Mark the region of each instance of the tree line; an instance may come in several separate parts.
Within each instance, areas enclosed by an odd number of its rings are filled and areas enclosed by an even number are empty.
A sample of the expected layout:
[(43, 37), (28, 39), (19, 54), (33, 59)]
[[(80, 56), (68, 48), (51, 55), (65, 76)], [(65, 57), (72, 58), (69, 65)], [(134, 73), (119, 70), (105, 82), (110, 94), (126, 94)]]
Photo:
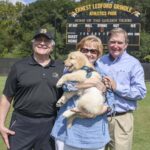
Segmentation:
[[(102, 3), (107, 1), (105, 0), (81, 0), (80, 2), (76, 2), (72, 0), (38, 0), (35, 2), (28, 5), (24, 5), (23, 3), (18, 2), (14, 5), (6, 0), (4, 1), (0, 1), (0, 58), (11, 58), (24, 57), (30, 54), (32, 49), (31, 44), (32, 37), (36, 30), (41, 27), (45, 27), (49, 29), (54, 35), (55, 41), (56, 41), (56, 45), (54, 53), (54, 57), (57, 58), (63, 59), (67, 53), (65, 42), (66, 38), (66, 32), (67, 13), (71, 10), (78, 6), (87, 4), (96, 3)], [(114, 3), (117, 3), (130, 6), (137, 9), (141, 14), (141, 26), (140, 47), (138, 51), (131, 51), (130, 53), (136, 57), (142, 62), (150, 62), (150, 25), (149, 27), (150, 21), (150, 5), (149, 0), (113, 0)]]

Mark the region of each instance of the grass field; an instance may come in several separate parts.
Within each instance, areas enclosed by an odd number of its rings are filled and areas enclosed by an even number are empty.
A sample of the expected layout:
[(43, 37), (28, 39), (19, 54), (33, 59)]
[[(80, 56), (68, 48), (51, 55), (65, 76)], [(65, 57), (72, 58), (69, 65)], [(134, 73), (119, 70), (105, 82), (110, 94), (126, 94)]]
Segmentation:
[[(150, 83), (146, 83), (148, 91), (147, 90), (147, 95), (145, 99), (139, 102), (139, 104), (138, 109), (134, 112), (135, 122), (134, 138), (133, 143), (133, 150), (150, 150), (150, 101), (149, 103), (150, 95)], [(3, 87), (4, 87), (4, 82), (5, 84), (6, 77), (0, 77), (0, 95), (1, 95)], [(0, 150), (6, 150), (6, 148), (0, 137)], [(6, 123), (8, 126), (8, 122), (10, 118), (11, 112), (10, 112), (7, 119), (7, 123)]]

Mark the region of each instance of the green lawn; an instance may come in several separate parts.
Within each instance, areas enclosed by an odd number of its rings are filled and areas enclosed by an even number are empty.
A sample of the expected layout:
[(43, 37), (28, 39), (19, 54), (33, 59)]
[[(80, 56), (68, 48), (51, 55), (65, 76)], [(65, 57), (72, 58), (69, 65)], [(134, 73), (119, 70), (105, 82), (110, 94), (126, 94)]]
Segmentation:
[[(134, 112), (135, 120), (135, 124), (134, 137), (133, 146), (133, 150), (150, 150), (150, 104), (149, 100), (150, 96), (150, 83), (146, 83), (147, 87), (148, 90), (147, 95), (145, 99), (139, 102), (139, 104), (138, 109)], [(0, 95), (1, 95), (3, 87), (4, 87), (4, 82), (5, 84), (6, 77), (0, 77)], [(3, 143), (1, 137), (0, 139), (0, 150), (6, 150), (6, 148)], [(8, 117), (8, 121), (9, 120), (11, 113), (9, 113)]]
[[(0, 75), (0, 95), (1, 95), (4, 85), (6, 78), (7, 77), (1, 77)], [(0, 149), (2, 150), (6, 150), (6, 149), (3, 142), (2, 143), (2, 138), (0, 136)]]
[(149, 82), (146, 84), (147, 88), (147, 94), (145, 99), (141, 101), (140, 101), (137, 111), (136, 110), (134, 114), (135, 118), (135, 124), (134, 139), (133, 150), (150, 150), (150, 100), (149, 102), (150, 98), (150, 82)]
[[(0, 76), (0, 97), (2, 93), (2, 92), (6, 79), (6, 77), (2, 76), (4, 77)], [(2, 140), (1, 135), (0, 137), (0, 150), (6, 150), (6, 148)], [(11, 113), (10, 111), (7, 118), (7, 122), (6, 120), (7, 123), (6, 123), (8, 127), (9, 124)], [(12, 110), (12, 109), (11, 108), (11, 110)]]

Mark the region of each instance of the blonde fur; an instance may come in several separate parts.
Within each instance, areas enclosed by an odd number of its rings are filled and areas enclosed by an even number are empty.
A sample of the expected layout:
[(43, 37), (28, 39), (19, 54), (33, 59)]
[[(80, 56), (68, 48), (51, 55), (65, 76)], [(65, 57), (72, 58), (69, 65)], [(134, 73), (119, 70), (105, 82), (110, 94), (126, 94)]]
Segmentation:
[[(102, 92), (100, 91), (95, 87), (90, 87), (92, 88), (83, 89), (77, 90), (79, 91), (69, 92), (64, 92), (63, 96), (59, 99), (56, 105), (59, 107), (66, 103), (73, 95), (79, 95), (79, 97), (76, 101), (76, 107), (73, 109), (75, 110), (84, 112), (90, 115), (88, 116), (91, 117), (95, 117), (101, 113), (104, 101), (104, 98)], [(87, 73), (86, 70), (81, 70), (82, 67), (85, 66), (89, 67), (94, 69), (93, 65), (89, 62), (85, 55), (78, 51), (74, 52), (71, 52), (68, 56), (68, 57), (65, 61), (65, 65), (71, 73), (68, 73), (62, 76), (57, 83), (57, 87), (61, 87), (65, 82), (70, 81), (78, 81), (79, 83), (84, 81), (88, 78), (86, 77)], [(72, 125), (73, 120), (77, 117), (82, 117), (77, 114), (77, 113), (70, 110), (66, 110), (62, 115), (68, 119), (68, 127), (71, 127)], [(91, 78), (101, 78), (100, 74), (95, 71), (93, 71), (90, 77)]]

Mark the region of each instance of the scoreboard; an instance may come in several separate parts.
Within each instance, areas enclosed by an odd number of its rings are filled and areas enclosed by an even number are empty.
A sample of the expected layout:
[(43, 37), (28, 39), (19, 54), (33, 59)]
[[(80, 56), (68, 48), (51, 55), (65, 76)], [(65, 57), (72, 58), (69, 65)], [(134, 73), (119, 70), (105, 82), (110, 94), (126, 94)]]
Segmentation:
[[(129, 41), (129, 45), (128, 49), (131, 50), (138, 50), (140, 45), (140, 36), (141, 26), (139, 16), (139, 12), (135, 10), (131, 7), (126, 6), (117, 4), (118, 5), (106, 3), (108, 5), (105, 5), (105, 3), (99, 3), (96, 5), (88, 5), (77, 8), (72, 12), (70, 14), (67, 21), (66, 28), (66, 44), (71, 47), (72, 46), (76, 47), (75, 46), (82, 38), (88, 35), (95, 35), (99, 37), (100, 37), (104, 46), (104, 49), (107, 49), (107, 42), (108, 34), (111, 29), (116, 27), (120, 27), (126, 30), (128, 34)], [(116, 11), (114, 8), (117, 8), (114, 6), (118, 6)], [(102, 6), (106, 7), (102, 9)], [(99, 5), (100, 8), (97, 8)], [(98, 6), (96, 8), (94, 6), (96, 6)]]
[(128, 31), (129, 43), (130, 46), (139, 46), (140, 44), (140, 25), (139, 23), (135, 23), (129, 24), (130, 23), (122, 24), (116, 24), (118, 23), (112, 24), (108, 23), (110, 24), (102, 23), (104, 24), (98, 23), (68, 23), (67, 26), (67, 44), (73, 44), (73, 45), (80, 41), (82, 38), (88, 35), (95, 35), (99, 37), (100, 37), (103, 42), (103, 45), (107, 45), (107, 36), (110, 30), (115, 27), (120, 27)]

